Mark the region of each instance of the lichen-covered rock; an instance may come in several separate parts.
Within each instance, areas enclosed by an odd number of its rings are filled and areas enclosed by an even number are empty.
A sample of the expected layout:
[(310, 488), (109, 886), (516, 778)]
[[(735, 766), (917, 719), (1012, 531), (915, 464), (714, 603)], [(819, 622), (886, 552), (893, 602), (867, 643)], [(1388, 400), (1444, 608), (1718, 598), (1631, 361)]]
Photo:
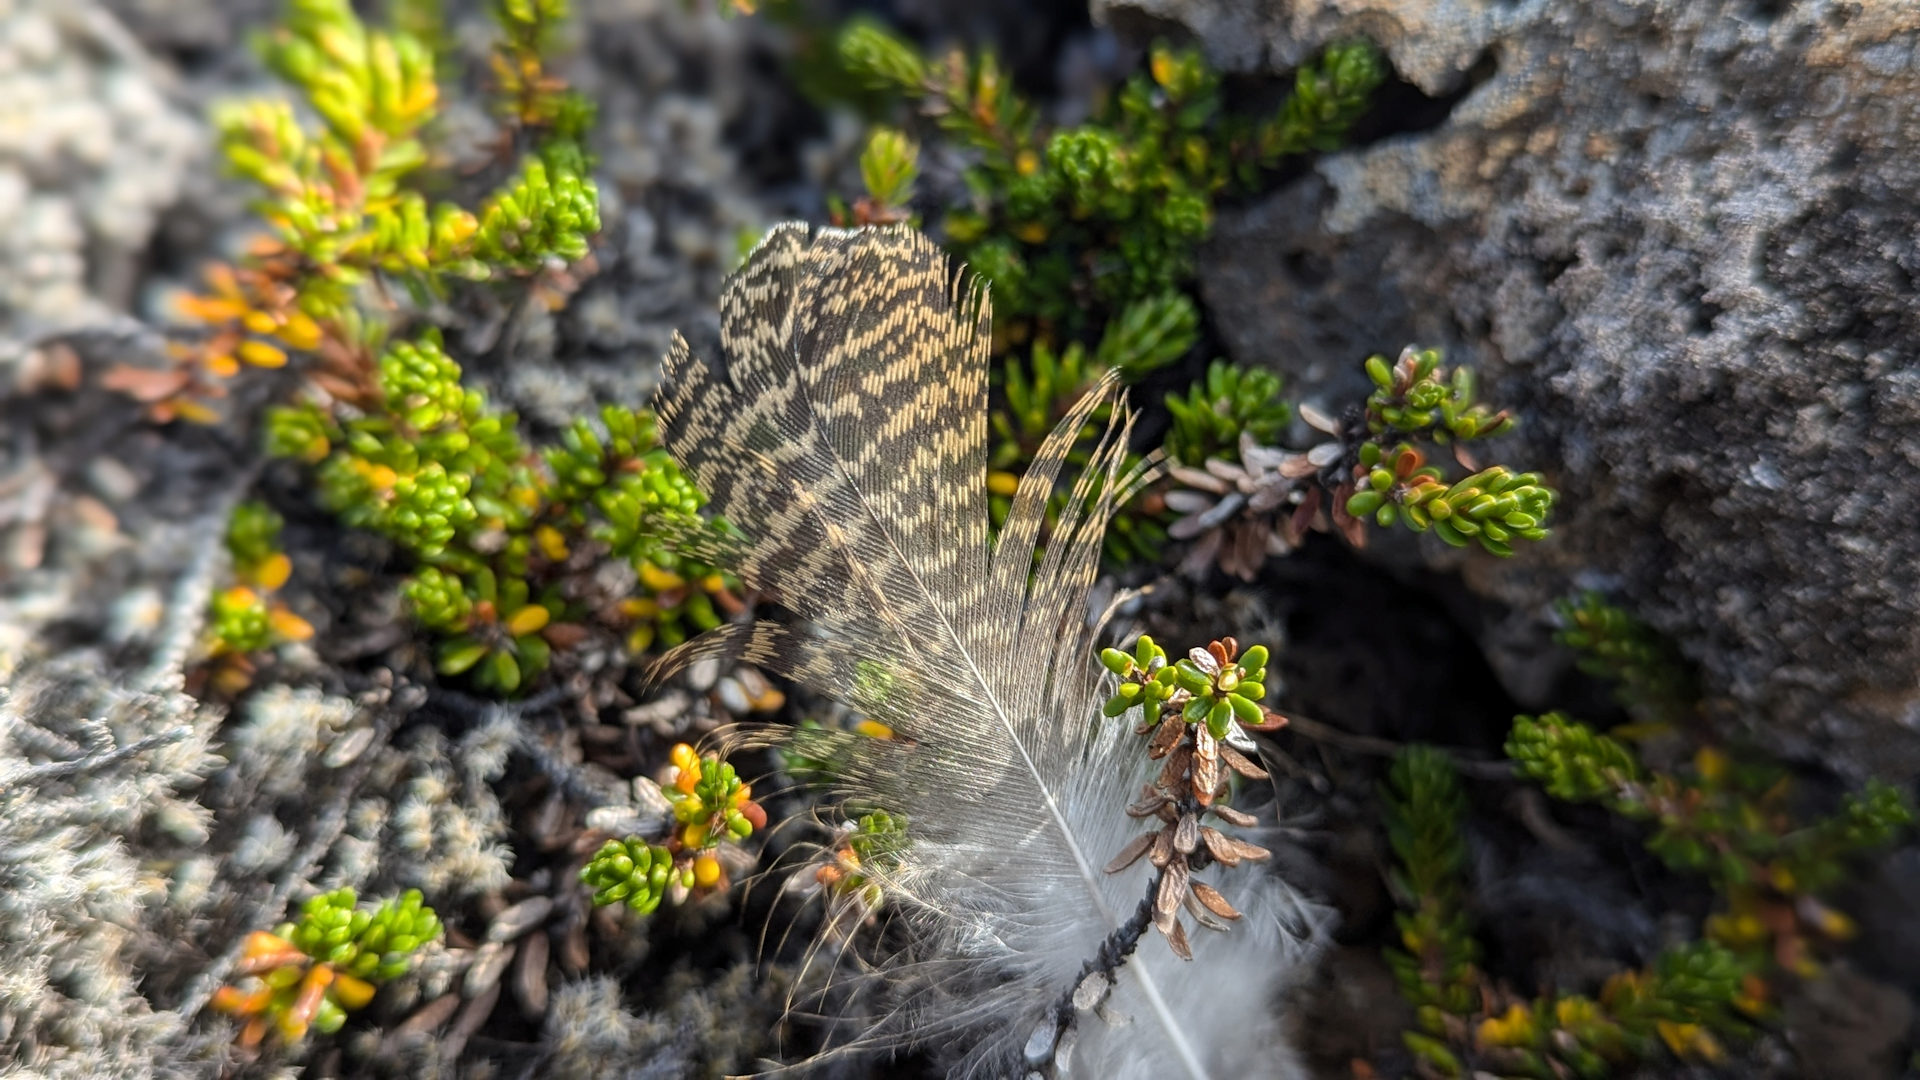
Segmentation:
[(1414, 341), (1445, 346), (1486, 374), (1490, 398), (1520, 405), (1526, 420), (1511, 456), (1547, 469), (1566, 494), (1556, 539), (1503, 566), (1469, 557), (1465, 572), (1481, 590), (1534, 613), (1584, 569), (1681, 642), (1705, 666), (1711, 688), (1776, 749), (1900, 775), (1920, 771), (1920, 480), (1920, 62), (1920, 9), (1907, 4), (1660, 0), (1501, 4), (1422, 0), (1294, 0), (1265, 4), (1186, 0), (1105, 0), (1100, 14), (1119, 23), (1143, 15), (1182, 22), (1227, 67), (1284, 69), (1336, 36), (1364, 35), (1381, 42), (1400, 72), (1429, 94), (1465, 93), (1442, 125), (1323, 159), (1313, 176), (1221, 218), (1200, 267), (1214, 321), (1237, 359), (1286, 369), (1297, 392), (1337, 401), (1353, 391), (1357, 359)]
[(136, 42), (103, 7), (60, 0), (0, 0), (0, 223), (0, 360), (19, 349), (28, 335), (95, 324), (126, 308), (135, 293), (140, 257), (161, 212), (177, 198), (185, 176), (206, 149), (204, 129), (164, 90), (164, 79)]

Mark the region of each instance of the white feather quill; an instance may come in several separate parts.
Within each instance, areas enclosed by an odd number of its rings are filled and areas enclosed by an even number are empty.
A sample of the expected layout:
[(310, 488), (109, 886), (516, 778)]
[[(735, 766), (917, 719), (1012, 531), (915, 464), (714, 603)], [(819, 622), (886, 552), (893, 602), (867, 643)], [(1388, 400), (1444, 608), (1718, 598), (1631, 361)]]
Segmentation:
[(1149, 937), (1118, 970), (1111, 992), (1096, 1009), (1065, 1008), (1089, 970), (1108, 967), (1123, 925), (1140, 918), (1154, 872), (1144, 861), (1113, 875), (1102, 867), (1146, 826), (1123, 812), (1157, 771), (1125, 721), (1102, 721), (1088, 601), (1109, 516), (1146, 476), (1122, 470), (1131, 419), (1120, 401), (1035, 569), (1034, 556), (1048, 501), (1072, 443), (1114, 388), (1103, 382), (1063, 420), (1022, 480), (996, 544), (989, 537), (986, 499), (988, 307), (984, 293), (924, 237), (904, 227), (853, 232), (776, 227), (724, 289), (721, 359), (698, 359), (676, 338), (657, 403), (666, 447), (748, 541), (692, 540), (693, 551), (723, 563), (792, 612), (793, 620), (721, 628), (664, 658), (663, 671), (721, 652), (740, 657), (843, 701), (896, 731), (898, 739), (848, 739), (833, 747), (840, 795), (906, 819), (908, 842), (897, 863), (879, 875), (890, 907), (912, 922), (907, 948), (870, 970), (879, 1007), (852, 1047), (930, 1046), (956, 1077), (1023, 1075), (1032, 1064), (1095, 1078), (1289, 1076), (1293, 1060), (1276, 1032), (1276, 991), (1302, 967), (1315, 912), (1252, 864), (1206, 871), (1213, 885), (1246, 915), (1229, 933), (1202, 932), (1189, 962)]

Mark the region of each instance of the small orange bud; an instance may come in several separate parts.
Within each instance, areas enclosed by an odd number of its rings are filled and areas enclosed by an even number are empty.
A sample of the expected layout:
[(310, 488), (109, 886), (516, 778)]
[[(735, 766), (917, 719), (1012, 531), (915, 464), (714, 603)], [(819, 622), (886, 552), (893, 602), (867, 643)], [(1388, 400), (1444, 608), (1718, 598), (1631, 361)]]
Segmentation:
[(184, 397), (174, 397), (166, 403), (174, 416), (192, 423), (210, 425), (218, 422), (220, 414), (200, 401)]
[(301, 350), (311, 350), (319, 346), (322, 336), (321, 326), (310, 316), (301, 311), (294, 311), (288, 317), (284, 326), (280, 328), (278, 336), (294, 349)]
[(646, 652), (653, 642), (655, 635), (655, 628), (651, 623), (638, 625), (629, 634), (626, 641), (626, 648), (629, 653), (637, 655)]
[(231, 662), (244, 659), (236, 656), (229, 656), (216, 669), (211, 677), (211, 685), (216, 692), (229, 698), (237, 696), (251, 685), (253, 670), (250, 664)]
[(269, 626), (282, 641), (297, 642), (309, 640), (315, 635), (314, 628), (309, 622), (283, 606), (277, 606), (268, 613)]
[(520, 609), (509, 618), (506, 625), (510, 633), (519, 636), (536, 633), (547, 625), (551, 616), (547, 608), (541, 605), (535, 604)]
[(285, 366), (288, 360), (287, 354), (281, 349), (265, 342), (256, 340), (248, 340), (241, 343), (238, 348), (241, 359), (254, 366), (264, 368), (277, 368)]
[(392, 468), (382, 465), (372, 465), (366, 469), (365, 474), (369, 483), (376, 491), (384, 494), (392, 489), (398, 481), (398, 475)]
[(700, 887), (711, 887), (719, 881), (721, 874), (721, 868), (718, 860), (710, 854), (702, 854), (695, 859), (693, 865), (694, 876), (696, 885)]
[(255, 583), (264, 591), (274, 591), (283, 586), (290, 577), (292, 567), (290, 557), (283, 552), (277, 552), (261, 562), (253, 569), (252, 576)]
[(373, 984), (348, 974), (340, 973), (335, 978), (332, 988), (333, 999), (346, 1011), (355, 1011), (365, 1006), (371, 999), (376, 989)]
[(541, 525), (535, 531), (534, 537), (542, 552), (550, 561), (559, 562), (568, 558), (570, 552), (565, 537), (556, 529), (549, 525)]
[(685, 579), (676, 574), (665, 570), (648, 561), (642, 561), (637, 569), (642, 584), (652, 592), (662, 593), (684, 588), (686, 584)]

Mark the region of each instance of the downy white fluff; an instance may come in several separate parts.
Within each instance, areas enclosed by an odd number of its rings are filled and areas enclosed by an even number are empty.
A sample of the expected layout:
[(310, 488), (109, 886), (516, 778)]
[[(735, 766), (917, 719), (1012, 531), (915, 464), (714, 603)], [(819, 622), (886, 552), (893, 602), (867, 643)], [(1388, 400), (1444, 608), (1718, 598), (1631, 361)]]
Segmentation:
[[(910, 922), (906, 948), (861, 970), (863, 1013), (846, 1048), (929, 1047), (955, 1077), (1023, 1075), (1032, 1062), (1085, 1078), (1274, 1077), (1297, 1071), (1278, 1029), (1277, 990), (1304, 967), (1317, 915), (1282, 883), (1253, 863), (1202, 872), (1245, 916), (1226, 933), (1196, 931), (1193, 961), (1181, 961), (1152, 933), (1142, 936), (1103, 1005), (1076, 1015), (1056, 1051), (1054, 1016), (1110, 936), (1139, 910), (1153, 873), (1146, 861), (1111, 876), (1101, 867), (1147, 825), (1123, 813), (1157, 769), (1126, 722), (1102, 719), (1088, 601), (1109, 516), (1148, 477), (1123, 465), (1131, 419), (1107, 380), (1064, 419), (1025, 474), (996, 544), (990, 537), (986, 499), (988, 315), (985, 293), (924, 236), (904, 227), (853, 231), (776, 227), (728, 283), (722, 299), (722, 357), (702, 360), (676, 339), (657, 403), (665, 446), (746, 540), (690, 536), (691, 552), (723, 563), (792, 612), (792, 621), (724, 627), (675, 651), (663, 671), (707, 655), (732, 654), (840, 699), (897, 732), (897, 739), (843, 738), (809, 751), (835, 760), (837, 796), (905, 818), (909, 842), (897, 865), (881, 874), (889, 909)], [(1078, 432), (1106, 404), (1112, 416), (1035, 563), (1047, 501)]]

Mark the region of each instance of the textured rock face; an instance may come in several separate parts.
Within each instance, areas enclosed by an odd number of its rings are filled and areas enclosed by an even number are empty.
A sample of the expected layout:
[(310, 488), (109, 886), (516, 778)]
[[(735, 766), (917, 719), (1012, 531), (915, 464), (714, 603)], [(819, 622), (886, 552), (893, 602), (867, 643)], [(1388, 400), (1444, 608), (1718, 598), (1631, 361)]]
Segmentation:
[(1356, 359), (1418, 340), (1481, 368), (1490, 396), (1521, 407), (1526, 422), (1512, 458), (1545, 466), (1567, 496), (1557, 540), (1502, 567), (1468, 558), (1464, 570), (1481, 590), (1534, 612), (1584, 570), (1677, 638), (1705, 667), (1711, 686), (1776, 749), (1905, 776), (1920, 765), (1920, 302), (1920, 7), (1888, 0), (1855, 3), (1661, 0), (1499, 4), (1440, 0), (1105, 0), (1105, 18), (1179, 21), (1226, 67), (1285, 69), (1335, 36), (1362, 34), (1383, 44), (1400, 72), (1431, 95), (1468, 91), (1441, 126), (1324, 159), (1314, 175), (1256, 205), (1223, 214), (1202, 265), (1204, 295), (1235, 359), (1283, 368), (1304, 396), (1351, 394)]
[(29, 0), (0, 0), (0, 223), (0, 359), (31, 334), (97, 323), (128, 305), (139, 269), (138, 260), (160, 214), (176, 197), (206, 138), (192, 117), (167, 97), (163, 76), (114, 18), (96, 4)]

